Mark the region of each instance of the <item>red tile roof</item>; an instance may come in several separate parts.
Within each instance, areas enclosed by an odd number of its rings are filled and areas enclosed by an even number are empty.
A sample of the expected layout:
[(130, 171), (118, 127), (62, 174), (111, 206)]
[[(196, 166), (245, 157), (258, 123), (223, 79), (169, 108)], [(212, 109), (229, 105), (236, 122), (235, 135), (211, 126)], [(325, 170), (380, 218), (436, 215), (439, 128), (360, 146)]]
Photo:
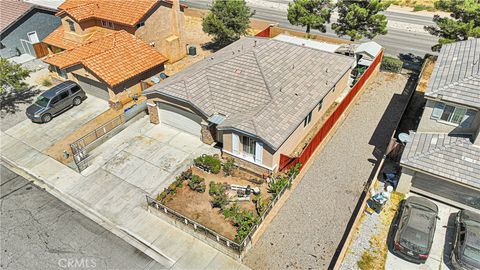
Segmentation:
[(115, 30), (106, 29), (108, 28), (97, 27), (91, 36), (83, 42), (79, 42), (68, 39), (64, 37), (64, 27), (61, 25), (41, 41), (45, 43), (65, 50), (68, 49), (72, 49), (85, 43), (96, 40), (96, 39), (101, 38), (113, 32)]
[(112, 87), (141, 73), (156, 67), (166, 62), (167, 58), (134, 36), (122, 30), (107, 35), (103, 37), (74, 48), (59, 53), (48, 57), (44, 59), (45, 62), (59, 67), (64, 68), (78, 64), (81, 64), (100, 78)]
[(74, 19), (79, 22), (84, 20), (93, 18), (102, 19), (132, 26), (136, 25), (159, 1), (157, 0), (108, 0), (67, 0), (58, 7), (61, 11), (57, 14), (60, 15), (66, 13)]
[(4, 31), (5, 29), (29, 11), (34, 7), (34, 5), (17, 0), (1, 0), (0, 7), (0, 31)]

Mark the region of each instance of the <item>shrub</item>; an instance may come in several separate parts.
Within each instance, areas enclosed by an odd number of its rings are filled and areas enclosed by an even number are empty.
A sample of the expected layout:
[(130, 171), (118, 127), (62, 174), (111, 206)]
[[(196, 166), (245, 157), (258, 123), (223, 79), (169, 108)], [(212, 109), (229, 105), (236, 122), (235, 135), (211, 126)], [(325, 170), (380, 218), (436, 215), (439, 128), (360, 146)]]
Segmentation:
[(180, 179), (184, 180), (188, 180), (192, 179), (192, 174), (193, 176), (192, 169), (190, 168), (185, 171), (183, 171), (180, 175)]
[(237, 227), (237, 234), (235, 238), (236, 243), (240, 243), (246, 237), (251, 230), (253, 226), (257, 223), (257, 219), (255, 218), (254, 217), (253, 212), (246, 210), (242, 211), (240, 211), (236, 213), (236, 214), (233, 218), (233, 225)]
[(293, 174), (295, 178), (296, 175), (298, 175), (300, 168), (302, 165), (301, 161), (300, 163), (299, 161), (295, 166), (291, 166), (287, 172), (287, 177), (290, 178)]
[(47, 87), (51, 86), (52, 84), (51, 80), (48, 78), (44, 78), (43, 80), (42, 78), (41, 84), (42, 86)]
[(220, 159), (210, 155), (203, 155), (194, 159), (194, 165), (198, 167), (205, 171), (217, 174), (220, 172), (221, 168), (221, 163)]
[(223, 171), (226, 176), (232, 175), (232, 174), (236, 168), (235, 161), (233, 158), (227, 158), (227, 159), (223, 164)]
[(269, 183), (269, 192), (272, 193), (272, 196), (275, 197), (278, 195), (285, 186), (289, 186), (290, 185), (289, 178), (285, 175), (284, 175), (272, 180)]
[(235, 202), (231, 207), (227, 208), (224, 209), (223, 214), (226, 219), (232, 218), (233, 217), (238, 214), (238, 213), (240, 210), (237, 204)]
[(221, 183), (216, 183), (212, 180), (210, 183), (209, 191), (209, 195), (213, 198), (211, 202), (213, 208), (219, 208), (223, 210), (228, 203), (228, 197), (225, 192), (225, 188), (223, 184)]
[(191, 179), (190, 179), (188, 184), (191, 190), (196, 191), (202, 193), (206, 191), (205, 179), (197, 175), (192, 175)]
[(255, 204), (256, 210), (259, 216), (260, 216), (264, 213), (268, 206), (268, 200), (263, 200), (261, 195), (259, 194), (257, 195), (255, 195), (254, 199), (253, 197), (253, 201)]
[(399, 59), (393, 57), (385, 56), (384, 56), (382, 60), (381, 67), (382, 70), (390, 72), (399, 73), (401, 70), (403, 66), (403, 62)]

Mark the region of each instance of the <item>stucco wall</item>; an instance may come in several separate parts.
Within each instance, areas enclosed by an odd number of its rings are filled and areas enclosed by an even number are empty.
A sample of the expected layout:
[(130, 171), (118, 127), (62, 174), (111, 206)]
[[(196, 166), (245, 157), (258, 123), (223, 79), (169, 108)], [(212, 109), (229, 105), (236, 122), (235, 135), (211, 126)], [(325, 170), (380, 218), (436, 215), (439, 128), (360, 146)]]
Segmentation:
[[(69, 16), (64, 14), (61, 18), (61, 22), (62, 26), (64, 29), (64, 38), (76, 42), (82, 42), (89, 38), (95, 31), (95, 29), (91, 27), (96, 26), (96, 20), (94, 19), (89, 20), (85, 21), (80, 24), (73, 19)], [(72, 21), (74, 25), (75, 29), (75, 32), (70, 31), (68, 20)]]
[(431, 115), (436, 101), (431, 100), (427, 100), (423, 114), (417, 130), (419, 132), (445, 133), (452, 134), (472, 134), (472, 135), (476, 134), (480, 127), (480, 112), (477, 111), (475, 118), (470, 128), (463, 128), (457, 125), (452, 123), (448, 123), (435, 119), (431, 119)]
[[(35, 9), (28, 14), (1, 35), (0, 39), (5, 48), (0, 49), (0, 57), (7, 58), (14, 57), (17, 53), (16, 47), (20, 50), (20, 53), (29, 53), (27, 49), (23, 47), (20, 39), (29, 40), (27, 34), (29, 32), (36, 31), (40, 41), (42, 40), (57, 28), (60, 24), (60, 18), (54, 16), (54, 13)], [(34, 56), (35, 56), (32, 45), (28, 45), (30, 48)]]
[[(185, 22), (184, 13), (179, 10), (176, 15), (176, 21), (171, 6), (167, 3), (162, 3), (145, 21), (145, 25), (139, 28), (135, 31), (135, 35), (148, 44), (153, 43), (156, 50), (168, 58), (170, 62), (178, 61), (186, 55), (186, 45), (184, 37), (184, 26)], [(171, 36), (179, 37), (177, 39)], [(174, 25), (178, 22), (178, 26)]]
[[(262, 166), (263, 165), (269, 168), (274, 168), (275, 164), (271, 162), (273, 161), (274, 151), (269, 147), (265, 144), (263, 144), (262, 162)], [(223, 143), (223, 150), (232, 153), (232, 131), (222, 131)], [(243, 145), (240, 139), (238, 143), (239, 147), (239, 151), (242, 152), (243, 150)], [(239, 133), (235, 133), (240, 136), (246, 136), (245, 134)]]

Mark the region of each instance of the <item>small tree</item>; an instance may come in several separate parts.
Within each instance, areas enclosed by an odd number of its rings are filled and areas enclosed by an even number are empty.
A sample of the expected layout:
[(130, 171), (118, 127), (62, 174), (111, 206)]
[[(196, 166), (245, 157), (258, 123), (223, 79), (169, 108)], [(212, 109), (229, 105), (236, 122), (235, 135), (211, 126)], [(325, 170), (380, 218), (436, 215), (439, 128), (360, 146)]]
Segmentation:
[(30, 70), (24, 68), (19, 64), (14, 64), (3, 58), (0, 58), (0, 94), (6, 94), (6, 93), (18, 90), (23, 90), (28, 87), (28, 84), (23, 81), (30, 75)]
[(326, 23), (329, 23), (332, 9), (332, 4), (331, 6), (330, 0), (294, 0), (294, 2), (288, 4), (288, 12), (287, 16), (289, 21), (292, 25), (300, 25), (304, 27), (306, 26), (306, 34), (310, 33), (311, 28), (316, 29), (322, 32), (326, 32)]
[(208, 34), (214, 36), (214, 41), (224, 44), (239, 39), (241, 35), (246, 35), (249, 27), (250, 17), (254, 14), (246, 4), (245, 0), (237, 0), (233, 1), (225, 0), (214, 0), (209, 12), (207, 16), (203, 18), (202, 25), (203, 31)]
[(442, 45), (449, 43), (468, 39), (470, 37), (480, 37), (480, 2), (473, 0), (440, 0), (435, 3), (435, 8), (451, 12), (451, 18), (434, 15), (433, 21), (437, 24), (434, 26), (425, 26), (425, 30), (431, 34), (439, 37), (438, 43), (432, 47), (432, 51), (439, 51)]
[(339, 17), (336, 23), (332, 23), (332, 29), (340, 36), (349, 36), (351, 41), (358, 40), (365, 37), (372, 39), (379, 34), (383, 35), (387, 34), (387, 19), (385, 15), (378, 13), (384, 11), (388, 8), (389, 4), (382, 2), (379, 0), (339, 0), (337, 4)]

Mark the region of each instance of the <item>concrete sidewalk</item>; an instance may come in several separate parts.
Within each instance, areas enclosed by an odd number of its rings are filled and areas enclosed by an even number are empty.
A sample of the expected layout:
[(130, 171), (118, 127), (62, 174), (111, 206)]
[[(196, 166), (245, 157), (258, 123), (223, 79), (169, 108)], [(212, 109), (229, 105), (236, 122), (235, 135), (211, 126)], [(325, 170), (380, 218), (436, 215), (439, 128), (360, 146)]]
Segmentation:
[(104, 170), (99, 170), (85, 177), (23, 142), (1, 131), (0, 136), (1, 149), (1, 157), (11, 169), (40, 186), (67, 204), (125, 240), (169, 269), (249, 269), (245, 266), (201, 241), (160, 219), (147, 211), (144, 191), (137, 187), (129, 184), (118, 177)]

